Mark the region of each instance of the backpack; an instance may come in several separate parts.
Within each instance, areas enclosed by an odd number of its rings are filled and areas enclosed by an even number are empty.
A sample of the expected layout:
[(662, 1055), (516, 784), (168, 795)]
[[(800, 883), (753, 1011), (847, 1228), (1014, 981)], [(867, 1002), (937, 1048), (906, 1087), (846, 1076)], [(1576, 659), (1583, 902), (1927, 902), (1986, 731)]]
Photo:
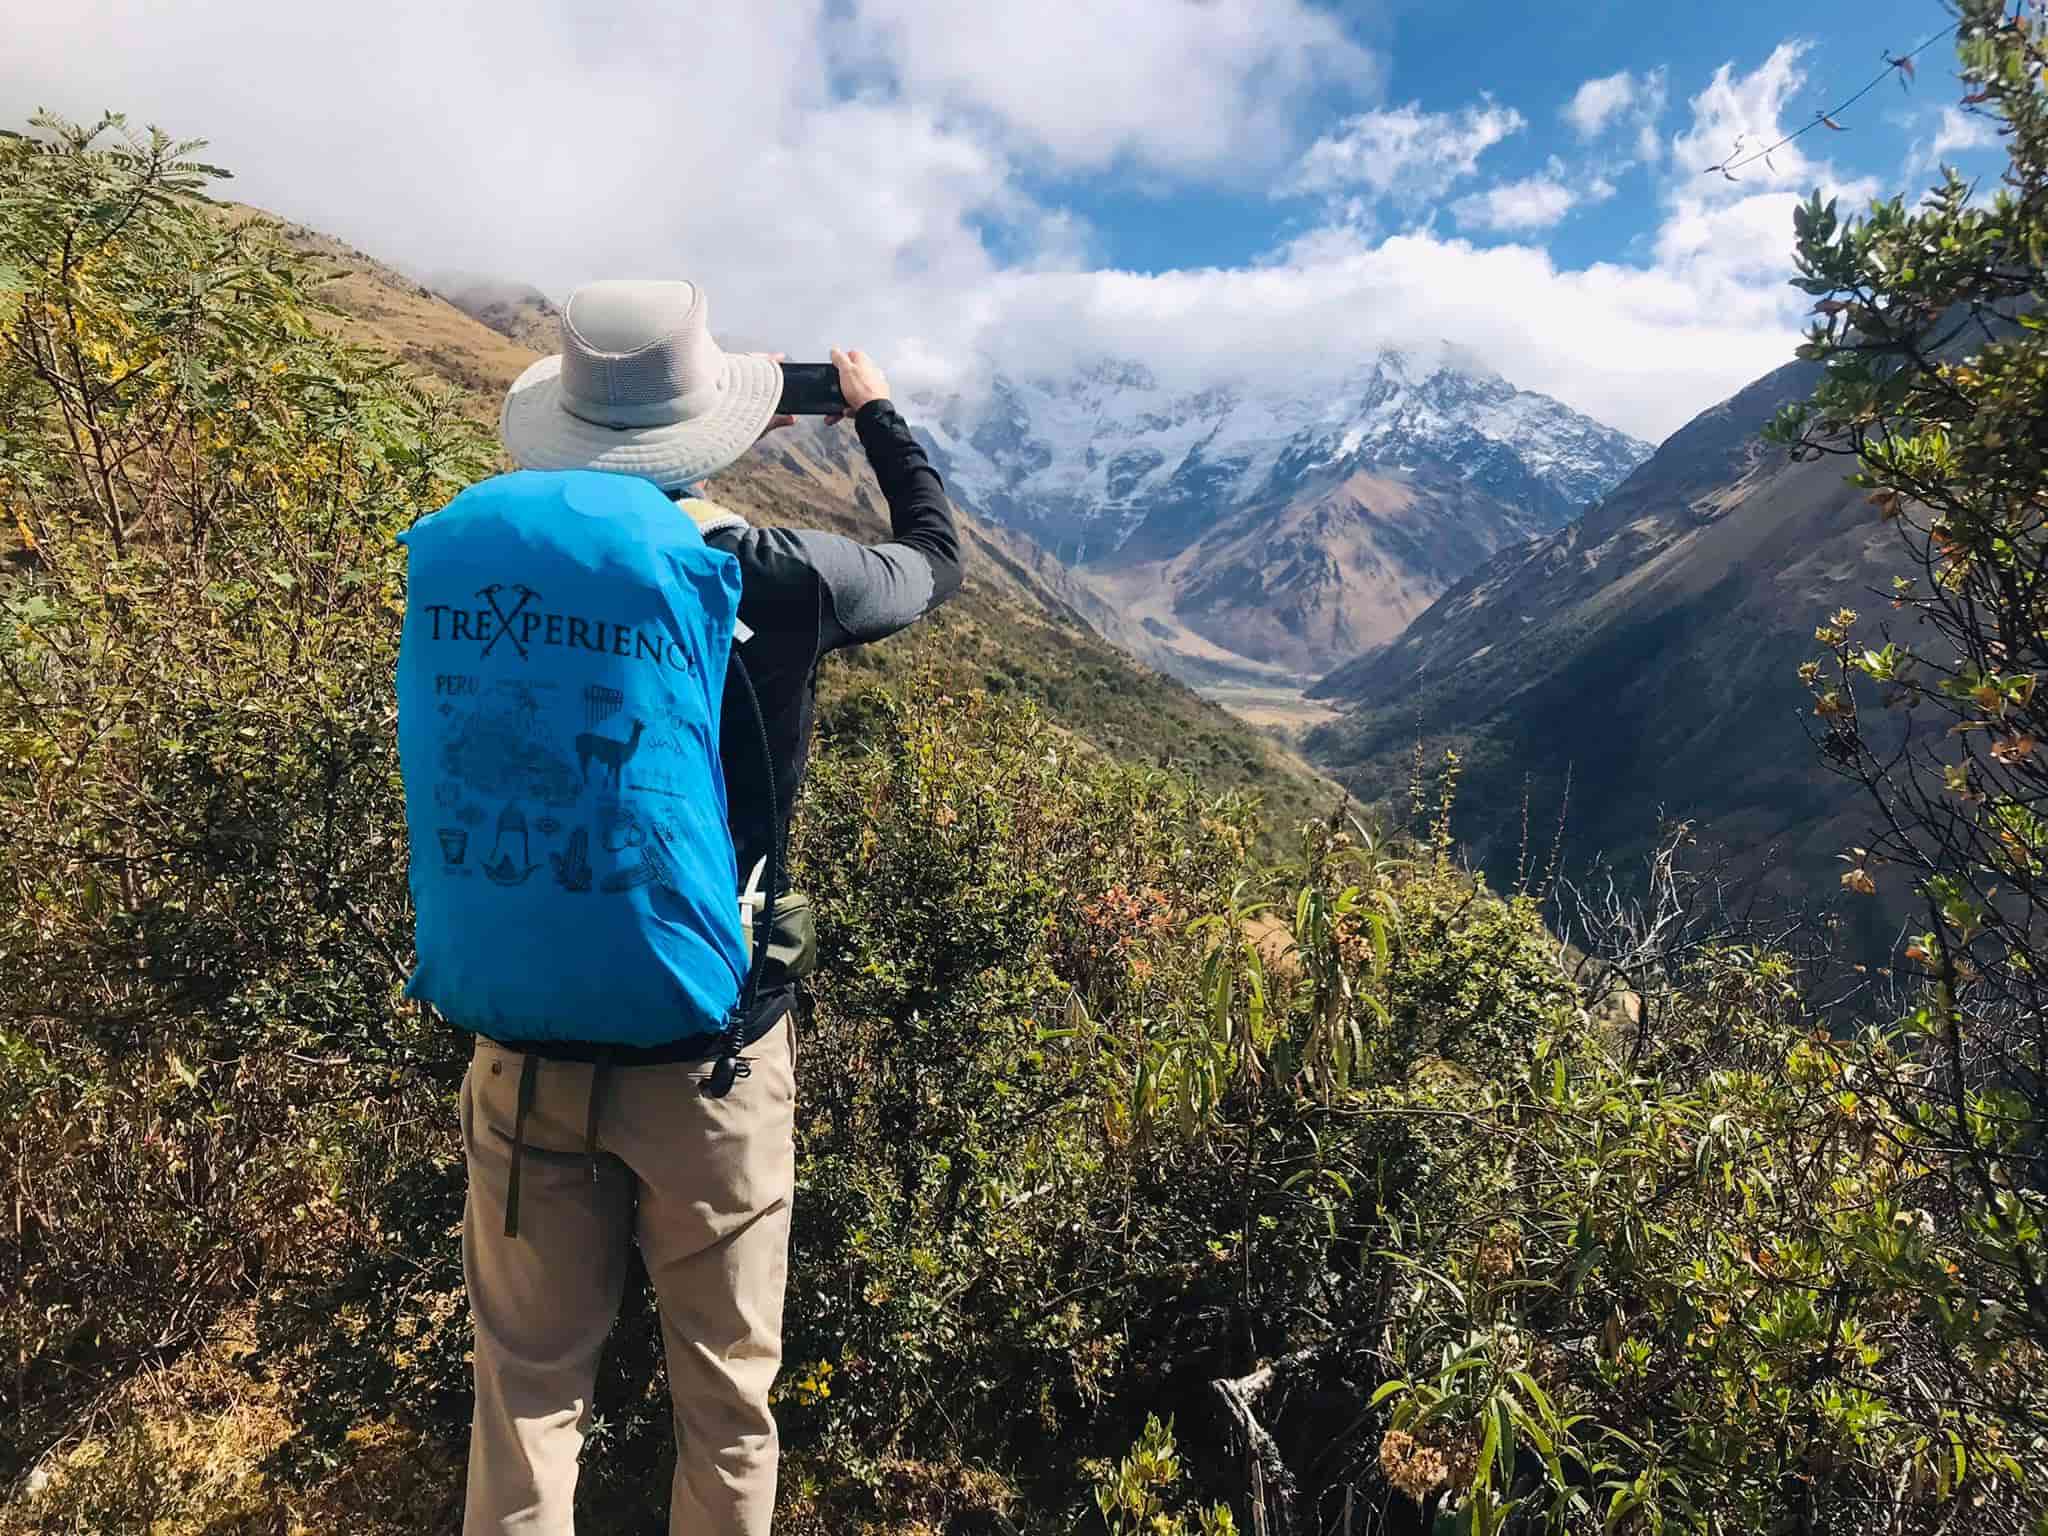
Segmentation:
[(729, 661), (745, 677), (734, 650), (741, 577), (736, 557), (707, 545), (695, 524), (650, 482), (630, 475), (582, 471), (508, 473), (477, 483), (399, 536), (408, 551), (408, 589), (397, 671), (398, 745), (407, 814), (418, 960), (406, 990), (461, 1028), (507, 1042), (572, 1041), (645, 1048), (712, 1033), (722, 1035), (718, 1078), (729, 1088), (745, 1010), (759, 981), (761, 949), (750, 958), (747, 910), (759, 869), (741, 897), (720, 755), (721, 707)]

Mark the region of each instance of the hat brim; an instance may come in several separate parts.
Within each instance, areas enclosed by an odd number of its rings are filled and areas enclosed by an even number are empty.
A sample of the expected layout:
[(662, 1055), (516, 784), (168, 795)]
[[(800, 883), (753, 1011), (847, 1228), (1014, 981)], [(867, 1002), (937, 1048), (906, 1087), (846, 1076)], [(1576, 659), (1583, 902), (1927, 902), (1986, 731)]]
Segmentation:
[(631, 474), (650, 480), (663, 489), (674, 489), (716, 473), (737, 460), (758, 438), (774, 414), (783, 389), (780, 365), (768, 358), (735, 353), (725, 355), (716, 407), (703, 415), (660, 426), (613, 428), (586, 421), (564, 408), (559, 355), (542, 358), (527, 369), (509, 388), (501, 413), (501, 437), (509, 453), (522, 468), (539, 470), (590, 469)]

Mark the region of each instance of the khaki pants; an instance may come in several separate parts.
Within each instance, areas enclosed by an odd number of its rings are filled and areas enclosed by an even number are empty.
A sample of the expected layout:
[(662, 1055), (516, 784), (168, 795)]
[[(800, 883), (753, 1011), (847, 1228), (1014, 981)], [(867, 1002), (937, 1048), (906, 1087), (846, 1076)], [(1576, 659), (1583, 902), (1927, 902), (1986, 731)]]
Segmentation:
[(721, 1101), (699, 1093), (702, 1064), (614, 1067), (604, 1078), (597, 1118), (596, 1179), (586, 1145), (593, 1067), (549, 1060), (540, 1061), (523, 1137), (516, 1237), (505, 1237), (505, 1207), (522, 1056), (479, 1039), (462, 1090), (461, 1117), (469, 1169), (463, 1248), (475, 1333), (475, 1411), (468, 1472), (465, 1535), (569, 1536), (578, 1467), (601, 1350), (619, 1305), (632, 1241), (637, 1240), (657, 1294), (679, 1443), (669, 1519), (673, 1536), (768, 1536), (776, 1487), (779, 1442), (767, 1398), (779, 1366), (794, 1162), (794, 1044), (787, 1020), (747, 1051), (753, 1070)]

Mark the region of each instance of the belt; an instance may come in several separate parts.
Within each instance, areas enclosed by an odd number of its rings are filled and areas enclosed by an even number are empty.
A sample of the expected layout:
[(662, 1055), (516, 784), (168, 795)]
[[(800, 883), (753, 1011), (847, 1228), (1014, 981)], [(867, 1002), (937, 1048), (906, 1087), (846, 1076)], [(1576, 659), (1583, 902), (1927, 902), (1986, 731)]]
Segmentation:
[(656, 1065), (709, 1060), (717, 1055), (720, 1037), (717, 1033), (702, 1032), (673, 1041), (645, 1046), (554, 1039), (536, 1040), (502, 1039), (485, 1035), (479, 1037), (506, 1051), (556, 1061), (621, 1065)]
[[(511, 1040), (479, 1035), (495, 1046), (522, 1056), (507, 1186), (505, 1236), (517, 1237), (517, 1217), (526, 1120), (535, 1095), (540, 1060), (589, 1063), (594, 1067), (586, 1119), (586, 1153), (593, 1183), (600, 1177), (595, 1142), (602, 1089), (612, 1067), (704, 1062), (719, 1058), (728, 1045), (735, 1052), (747, 1042), (742, 1039), (727, 1040), (725, 1032), (704, 1032), (649, 1047), (566, 1040)], [(785, 892), (772, 905), (749, 993), (758, 997), (762, 971), (772, 965), (778, 974), (771, 986), (782, 986), (809, 975), (816, 967), (818, 947), (810, 899), (798, 892)], [(748, 1018), (735, 1028), (751, 1027), (753, 1020)]]

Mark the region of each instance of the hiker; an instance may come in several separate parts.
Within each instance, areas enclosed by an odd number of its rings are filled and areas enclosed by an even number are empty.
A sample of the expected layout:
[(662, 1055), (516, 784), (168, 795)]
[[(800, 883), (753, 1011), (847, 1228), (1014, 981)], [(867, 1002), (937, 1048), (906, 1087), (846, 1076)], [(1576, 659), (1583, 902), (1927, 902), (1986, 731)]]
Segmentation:
[[(732, 1046), (704, 1032), (642, 1048), (611, 1046), (596, 1017), (588, 1041), (478, 1038), (460, 1101), (469, 1178), (462, 1248), (475, 1329), (475, 1406), (464, 1531), (567, 1534), (596, 1373), (636, 1240), (657, 1293), (679, 1445), (671, 1498), (672, 1533), (766, 1536), (775, 1498), (779, 1444), (768, 1396), (779, 1367), (794, 1175), (794, 987), (814, 948), (781, 879), (760, 918), (777, 940)], [(890, 510), (890, 537), (870, 545), (830, 532), (761, 527), (692, 493), (791, 417), (776, 416), (782, 381), (777, 357), (724, 353), (709, 334), (704, 291), (689, 282), (600, 282), (574, 292), (561, 315), (562, 354), (533, 364), (509, 390), (500, 423), (506, 449), (526, 470), (595, 470), (652, 481), (740, 571), (734, 661), (725, 676), (719, 738), (732, 843), (743, 884), (762, 864), (779, 873), (789, 814), (807, 767), (819, 663), (827, 653), (901, 631), (953, 593), (961, 581), (959, 539), (939, 477), (890, 399), (881, 369), (860, 351), (833, 351), (846, 411), (827, 420), (852, 422)], [(563, 753), (563, 797), (622, 796), (656, 753), (663, 722), (626, 719), (617, 691), (591, 685), (573, 756)], [(668, 880), (673, 848), (625, 807), (551, 856), (561, 891), (589, 893), (592, 862), (616, 862), (615, 881)], [(510, 641), (547, 642), (555, 629), (522, 588)], [(598, 625), (598, 649), (620, 654), (649, 640)], [(525, 879), (522, 849), (513, 844), (504, 878)], [(487, 588), (499, 621), (517, 610)]]

